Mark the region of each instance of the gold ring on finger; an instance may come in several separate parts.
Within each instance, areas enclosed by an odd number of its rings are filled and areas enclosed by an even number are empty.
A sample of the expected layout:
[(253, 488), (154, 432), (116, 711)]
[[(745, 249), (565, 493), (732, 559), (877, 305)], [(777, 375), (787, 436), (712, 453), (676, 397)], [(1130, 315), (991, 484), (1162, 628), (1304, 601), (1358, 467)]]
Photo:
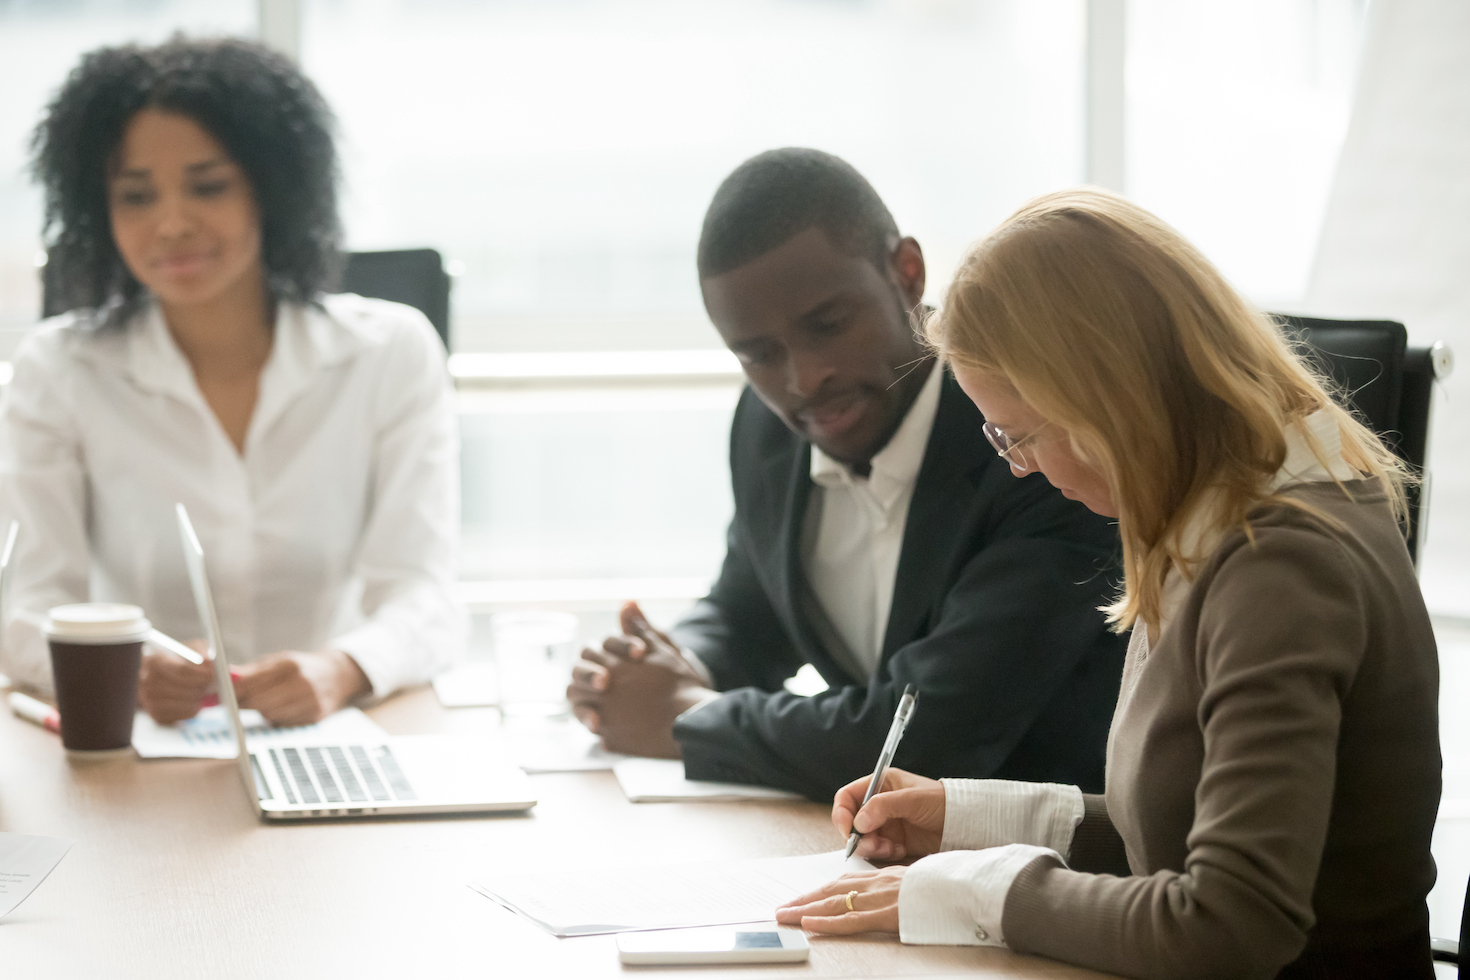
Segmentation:
[(853, 902), (854, 896), (858, 894), (858, 890), (853, 890), (846, 893), (845, 900), (847, 911), (856, 911)]

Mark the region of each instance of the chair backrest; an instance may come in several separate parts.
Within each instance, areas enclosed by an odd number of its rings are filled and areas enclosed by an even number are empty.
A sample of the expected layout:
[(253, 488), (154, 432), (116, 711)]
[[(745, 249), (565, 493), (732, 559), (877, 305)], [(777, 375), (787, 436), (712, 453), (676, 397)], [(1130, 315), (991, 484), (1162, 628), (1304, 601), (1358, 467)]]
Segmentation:
[(440, 253), (434, 249), (415, 249), (350, 253), (346, 254), (342, 280), (342, 291), (406, 304), (423, 312), (440, 336), (446, 350), (450, 349), (449, 322), (450, 278), (445, 271)]
[(1424, 481), (1409, 490), (1409, 524), (1404, 530), (1410, 555), (1417, 565), (1427, 518), (1427, 486), (1429, 477), (1425, 468), (1433, 381), (1449, 365), (1442, 348), (1408, 348), (1405, 325), (1392, 321), (1344, 321), (1291, 316), (1276, 316), (1288, 336), (1305, 345), (1304, 351), (1335, 383), (1348, 404)]
[[(342, 276), (342, 291), (406, 304), (423, 312), (449, 350), (449, 304), (450, 278), (444, 269), (442, 259), (437, 249), (416, 249), (346, 253)], [(59, 288), (51, 272), (53, 266), (48, 263), (42, 270), (42, 318), (66, 312)]]

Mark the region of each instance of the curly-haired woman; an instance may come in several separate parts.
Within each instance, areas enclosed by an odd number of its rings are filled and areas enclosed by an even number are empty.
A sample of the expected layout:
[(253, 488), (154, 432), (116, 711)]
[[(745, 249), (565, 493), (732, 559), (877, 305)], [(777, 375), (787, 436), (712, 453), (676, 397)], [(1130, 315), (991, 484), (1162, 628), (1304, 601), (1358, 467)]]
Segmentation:
[(1432, 978), (1426, 895), (1436, 876), (1429, 848), (1441, 790), (1435, 640), (1400, 529), (1405, 469), (1371, 431), (1337, 405), (1279, 335), (1177, 231), (1122, 198), (1086, 189), (1045, 196), (1022, 208), (964, 259), (929, 335), (987, 421), (987, 435), (1018, 474), (1034, 468), (1070, 497), (1119, 522), (1127, 581), (1109, 617), (1132, 637), (1108, 744), (1105, 796), (1085, 796), (1076, 787), (997, 780), (933, 780), (890, 769), (882, 792), (861, 807), (865, 779), (839, 790), (832, 816), (839, 829), (864, 831), (860, 853), (885, 860), (923, 859), (835, 882), (780, 909), (778, 920), (825, 932), (897, 930), (908, 943), (1003, 945), (1130, 977)]
[[(56, 604), (94, 599), (137, 603), (164, 632), (184, 638), (199, 636), (173, 513), (175, 501), (187, 505), (205, 547), (240, 701), (278, 724), (310, 722), (364, 694), (382, 695), (427, 677), (458, 654), (464, 643), (464, 620), (452, 597), (458, 502), (457, 435), (444, 351), (427, 320), (406, 306), (323, 292), (337, 258), (336, 162), (329, 110), (312, 84), (285, 59), (249, 42), (175, 39), (157, 47), (110, 47), (89, 53), (66, 81), (34, 134), (35, 172), (45, 188), (50, 282), (69, 312), (43, 322), (20, 346), (0, 417), (0, 476), (7, 510), (21, 522), (10, 603), (19, 612), (5, 628), (4, 668), (16, 679), (46, 689), (51, 681), (44, 641), (30, 622)], [(193, 716), (206, 696), (213, 674), (170, 654), (153, 650), (144, 656), (139, 701), (161, 723)]]

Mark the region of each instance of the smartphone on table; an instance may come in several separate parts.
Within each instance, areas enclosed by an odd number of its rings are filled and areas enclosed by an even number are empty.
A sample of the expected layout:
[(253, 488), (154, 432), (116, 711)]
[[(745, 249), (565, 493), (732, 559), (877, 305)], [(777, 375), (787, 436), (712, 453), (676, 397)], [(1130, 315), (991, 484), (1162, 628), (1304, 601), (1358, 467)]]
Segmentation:
[(629, 965), (719, 964), (798, 962), (808, 960), (809, 947), (804, 933), (798, 929), (779, 928), (775, 923), (761, 923), (752, 925), (631, 932), (620, 933), (617, 938), (620, 962)]

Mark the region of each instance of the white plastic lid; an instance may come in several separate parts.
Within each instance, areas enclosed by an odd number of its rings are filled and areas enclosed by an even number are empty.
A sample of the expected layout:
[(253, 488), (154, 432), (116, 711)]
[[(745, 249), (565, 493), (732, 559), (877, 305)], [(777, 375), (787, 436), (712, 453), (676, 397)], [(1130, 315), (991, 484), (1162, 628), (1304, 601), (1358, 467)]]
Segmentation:
[(45, 630), (48, 637), (68, 642), (97, 644), (142, 639), (152, 628), (142, 609), (136, 605), (111, 603), (79, 603), (54, 607), (49, 612)]

